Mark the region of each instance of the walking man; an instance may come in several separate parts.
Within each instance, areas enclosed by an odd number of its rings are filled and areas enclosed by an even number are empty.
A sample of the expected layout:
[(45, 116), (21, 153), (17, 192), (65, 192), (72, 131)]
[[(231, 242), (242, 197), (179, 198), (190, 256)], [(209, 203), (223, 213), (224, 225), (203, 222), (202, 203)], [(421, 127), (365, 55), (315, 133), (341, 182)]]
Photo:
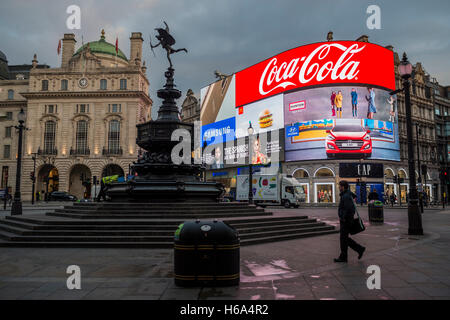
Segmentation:
[(349, 237), (350, 228), (354, 218), (355, 211), (355, 207), (354, 200), (355, 196), (349, 189), (349, 185), (347, 181), (343, 180), (339, 182), (340, 200), (338, 212), (340, 223), (340, 244), (341, 252), (339, 257), (334, 259), (334, 262), (347, 262), (347, 252), (349, 247), (358, 253), (358, 259), (361, 259), (366, 248), (362, 246)]

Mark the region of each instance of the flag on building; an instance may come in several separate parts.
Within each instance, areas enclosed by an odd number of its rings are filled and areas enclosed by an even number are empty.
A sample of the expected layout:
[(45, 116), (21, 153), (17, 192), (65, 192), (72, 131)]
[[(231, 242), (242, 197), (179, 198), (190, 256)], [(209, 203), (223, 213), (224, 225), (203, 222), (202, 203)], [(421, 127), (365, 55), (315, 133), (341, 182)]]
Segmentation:
[(116, 41), (115, 45), (116, 55), (118, 54), (118, 37), (116, 37)]
[(61, 49), (61, 40), (60, 38), (57, 49), (57, 54), (60, 55)]

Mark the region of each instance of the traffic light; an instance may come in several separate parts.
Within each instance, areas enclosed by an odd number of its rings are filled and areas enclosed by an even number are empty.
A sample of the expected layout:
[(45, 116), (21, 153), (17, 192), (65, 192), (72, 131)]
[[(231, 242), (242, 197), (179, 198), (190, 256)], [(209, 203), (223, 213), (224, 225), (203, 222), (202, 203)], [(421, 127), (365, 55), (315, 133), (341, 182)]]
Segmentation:
[(398, 176), (396, 175), (394, 175), (393, 180), (393, 181), (396, 185), (398, 182)]
[(30, 177), (31, 181), (34, 181), (35, 177), (34, 172), (30, 172)]

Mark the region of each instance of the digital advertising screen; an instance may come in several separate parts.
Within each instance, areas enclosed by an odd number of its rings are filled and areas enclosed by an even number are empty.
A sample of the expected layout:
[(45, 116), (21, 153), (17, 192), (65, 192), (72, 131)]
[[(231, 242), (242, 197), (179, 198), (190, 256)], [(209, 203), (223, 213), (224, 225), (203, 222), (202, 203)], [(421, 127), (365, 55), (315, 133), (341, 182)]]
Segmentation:
[[(400, 161), (400, 148), (398, 132), (397, 104), (396, 97), (388, 95), (395, 87), (393, 52), (381, 46), (365, 42), (349, 41), (334, 41), (309, 44), (288, 50), (229, 76), (219, 80), (201, 90), (202, 145), (223, 145), (215, 152), (227, 159), (240, 159), (248, 151), (246, 146), (225, 147), (225, 142), (236, 141), (247, 136), (250, 123), (255, 135), (276, 131), (285, 133), (278, 138), (279, 158), (283, 161), (291, 161), (356, 158)], [(275, 145), (273, 138), (270, 144)]]
[(380, 89), (360, 86), (330, 86), (296, 91), (284, 95), (284, 116), (286, 129), (285, 152), (286, 161), (325, 159), (341, 159), (354, 158), (377, 159), (400, 161), (400, 148), (398, 132), (398, 122), (396, 106), (396, 96), (389, 96), (389, 91)]
[[(218, 169), (232, 167), (244, 166), (250, 164), (248, 147), (249, 143), (249, 137), (247, 136), (226, 142), (213, 144), (207, 146), (204, 151), (204, 156), (203, 160), (208, 169)], [(284, 129), (282, 129), (253, 134), (252, 138), (251, 163), (257, 165), (278, 165), (279, 162), (284, 161)]]
[(238, 138), (243, 137), (248, 135), (248, 129), (251, 122), (251, 124), (255, 134), (276, 130), (284, 128), (283, 112), (281, 112), (283, 104), (283, 95), (280, 94), (275, 96), (252, 103), (236, 108), (236, 137)]

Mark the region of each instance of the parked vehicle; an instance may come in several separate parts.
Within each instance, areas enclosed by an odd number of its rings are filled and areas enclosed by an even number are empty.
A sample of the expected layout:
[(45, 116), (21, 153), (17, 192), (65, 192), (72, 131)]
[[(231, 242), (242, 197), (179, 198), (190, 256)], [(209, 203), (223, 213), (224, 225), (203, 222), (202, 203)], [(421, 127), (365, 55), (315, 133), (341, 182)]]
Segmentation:
[(77, 197), (68, 193), (69, 192), (59, 191), (55, 191), (51, 193), (50, 196), (49, 200), (52, 201), (76, 201), (77, 199)]
[[(269, 205), (282, 205), (288, 208), (292, 206), (297, 207), (302, 203), (306, 201), (306, 196), (300, 183), (294, 177), (283, 174), (275, 174), (271, 175), (267, 174), (253, 174), (253, 197), (255, 204), (258, 204), (262, 206)], [(236, 200), (240, 201), (244, 200), (248, 200), (249, 187), (248, 180), (248, 175), (237, 175)]]
[(326, 153), (328, 158), (338, 158), (341, 156), (352, 155), (367, 158), (372, 155), (372, 140), (369, 134), (370, 130), (364, 128), (358, 124), (337, 124), (330, 130), (326, 131), (328, 134), (325, 140)]

